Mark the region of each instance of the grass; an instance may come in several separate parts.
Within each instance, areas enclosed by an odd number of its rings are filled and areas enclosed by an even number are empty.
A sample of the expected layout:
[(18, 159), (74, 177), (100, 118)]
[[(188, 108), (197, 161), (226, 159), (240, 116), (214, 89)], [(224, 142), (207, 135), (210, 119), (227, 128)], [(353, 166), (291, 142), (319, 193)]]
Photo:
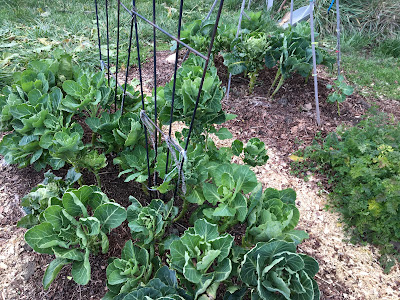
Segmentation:
[[(63, 1), (59, 0), (51, 1), (24, 0), (20, 1), (3, 0), (3, 4), (0, 9), (0, 87), (10, 82), (12, 73), (25, 67), (29, 61), (49, 57), (54, 49), (61, 48), (74, 57), (72, 58), (83, 67), (92, 69), (99, 68), (99, 62), (96, 21), (94, 1), (77, 0)], [(179, 1), (170, 0), (162, 1), (158, 0), (156, 4), (157, 16), (157, 24), (176, 36), (179, 13)], [(183, 22), (188, 22), (203, 17), (208, 13), (213, 0), (200, 1), (190, 0), (184, 2)], [(120, 57), (121, 67), (126, 67), (131, 16), (121, 7)], [(138, 29), (143, 59), (151, 55), (153, 31), (151, 26), (138, 19)], [(111, 63), (115, 62), (116, 53), (117, 11), (117, 1), (109, 0), (110, 38), (110, 49)], [(99, 10), (100, 28), (102, 45), (101, 50), (104, 57), (107, 53), (106, 40), (105, 9), (104, 0), (99, 0)], [(237, 19), (238, 8), (237, 1), (227, 0), (222, 19), (223, 22), (230, 22)], [(137, 3), (138, 12), (152, 20), (152, 1), (148, 1)], [(158, 50), (165, 50), (170, 48), (169, 37), (157, 31)], [(130, 65), (136, 61), (136, 49), (132, 48), (132, 57)], [(130, 1), (126, 0), (121, 2), (130, 7)]]
[(359, 92), (367, 96), (382, 97), (391, 99), (400, 100), (400, 63), (398, 59), (373, 55), (369, 57), (360, 58), (360, 53), (356, 54), (342, 55), (342, 63), (345, 71), (346, 77), (349, 80), (357, 87)]

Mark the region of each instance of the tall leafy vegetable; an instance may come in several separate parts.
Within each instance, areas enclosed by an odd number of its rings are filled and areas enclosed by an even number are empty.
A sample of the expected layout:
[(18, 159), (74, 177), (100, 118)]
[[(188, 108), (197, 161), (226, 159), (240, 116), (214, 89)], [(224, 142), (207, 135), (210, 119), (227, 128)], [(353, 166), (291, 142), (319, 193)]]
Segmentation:
[(217, 225), (212, 224), (203, 219), (200, 219), (195, 222), (194, 227), (187, 229), (184, 234), (180, 239), (174, 241), (170, 246), (170, 253), (171, 267), (184, 277), (181, 278), (195, 285), (194, 295), (196, 300), (205, 293), (212, 299), (216, 297), (216, 291), (221, 281), (227, 279), (232, 269), (231, 261), (228, 257), (233, 243), (233, 238), (230, 234), (219, 235)]
[[(270, 91), (275, 87), (275, 89), (271, 95), (272, 98), (279, 90), (283, 84), (285, 79), (289, 78), (294, 73), (296, 73), (307, 79), (311, 74), (313, 66), (312, 61), (312, 47), (310, 39), (310, 29), (308, 24), (300, 24), (295, 27), (289, 27), (284, 33), (270, 36), (271, 45), (267, 50), (265, 57), (265, 63), (268, 68), (274, 68), (278, 63), (278, 69), (274, 81), (271, 86)], [(316, 48), (316, 63), (330, 67), (334, 64), (334, 59), (321, 49)]]
[(317, 283), (313, 278), (318, 271), (319, 267), (317, 262), (312, 258), (303, 254), (297, 254), (295, 244), (277, 240), (273, 240), (267, 243), (259, 243), (245, 255), (240, 271), (240, 279), (251, 289), (252, 299), (285, 299), (289, 300), (296, 299), (300, 299), (315, 300), (319, 299), (319, 291)]
[(61, 199), (57, 203), (50, 206), (39, 216), (39, 224), (29, 229), (25, 234), (25, 240), (36, 252), (41, 253), (52, 254), (57, 256), (50, 264), (46, 270), (43, 280), (43, 285), (46, 290), (58, 274), (64, 265), (72, 264), (72, 276), (75, 282), (82, 285), (89, 283), (91, 270), (89, 259), (90, 252), (96, 254), (101, 249), (102, 254), (108, 251), (109, 244), (107, 236), (111, 229), (118, 227), (126, 218), (126, 210), (118, 204), (109, 200), (106, 195), (99, 191), (97, 187), (83, 186), (77, 190), (71, 189), (65, 192)]
[(265, 67), (264, 60), (269, 44), (266, 33), (259, 32), (255, 31), (247, 34), (244, 34), (240, 37), (234, 40), (232, 44), (233, 50), (223, 54), (224, 59), (224, 63), (228, 68), (229, 72), (233, 75), (237, 75), (242, 73), (246, 73), (250, 80), (249, 87), (250, 94), (254, 89), (256, 81), (259, 71)]

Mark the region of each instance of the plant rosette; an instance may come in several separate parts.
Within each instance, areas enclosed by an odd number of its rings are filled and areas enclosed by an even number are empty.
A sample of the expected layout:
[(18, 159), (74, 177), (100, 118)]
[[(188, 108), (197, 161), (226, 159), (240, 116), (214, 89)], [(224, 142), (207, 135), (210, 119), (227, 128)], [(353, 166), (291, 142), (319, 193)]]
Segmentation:
[(232, 270), (232, 265), (229, 256), (234, 238), (230, 234), (219, 235), (218, 230), (218, 226), (210, 223), (203, 219), (200, 219), (195, 222), (194, 227), (187, 229), (182, 237), (172, 242), (170, 246), (170, 266), (180, 274), (183, 282), (187, 282), (187, 288), (191, 290), (191, 284), (194, 284), (195, 288), (194, 293), (196, 300), (204, 293), (215, 298), (218, 287), (220, 283), (228, 278)]
[[(126, 210), (118, 204), (110, 201), (105, 194), (99, 191), (97, 187), (91, 186), (83, 186), (77, 190), (71, 189), (65, 192), (59, 204), (49, 206), (46, 210), (42, 212), (39, 218), (39, 224), (29, 229), (25, 234), (25, 240), (32, 247), (35, 252), (49, 254), (54, 254), (56, 257), (47, 268), (43, 278), (43, 285), (46, 290), (58, 274), (64, 265), (72, 264), (72, 276), (75, 282), (82, 285), (89, 283), (91, 270), (89, 259), (90, 253), (97, 254), (100, 249), (102, 253), (108, 252), (109, 242), (107, 236), (111, 229), (118, 227), (126, 218)], [(90, 210), (93, 214), (89, 215)]]
[(317, 261), (306, 255), (296, 253), (296, 247), (294, 243), (290, 243), (278, 240), (272, 240), (268, 243), (260, 242), (244, 256), (244, 259), (240, 269), (240, 278), (251, 290), (252, 299), (256, 300), (261, 299), (266, 300), (273, 299), (292, 300), (297, 299), (314, 300), (318, 300), (320, 295), (319, 289), (316, 282), (313, 278), (319, 269)]

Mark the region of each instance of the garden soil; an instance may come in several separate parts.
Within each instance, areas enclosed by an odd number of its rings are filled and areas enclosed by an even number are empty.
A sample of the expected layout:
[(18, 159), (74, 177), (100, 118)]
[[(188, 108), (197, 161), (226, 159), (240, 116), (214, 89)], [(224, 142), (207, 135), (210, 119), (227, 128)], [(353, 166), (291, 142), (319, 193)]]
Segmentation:
[[(298, 149), (311, 144), (315, 137), (322, 138), (342, 124), (353, 125), (357, 123), (370, 107), (376, 105), (379, 110), (395, 114), (395, 118), (399, 119), (400, 108), (397, 102), (383, 99), (367, 99), (355, 93), (345, 103), (341, 104), (341, 113), (339, 117), (335, 106), (325, 102), (328, 92), (325, 86), (330, 80), (324, 70), (318, 70), (322, 126), (317, 126), (315, 119), (314, 91), (313, 82), (304, 83), (304, 79), (297, 77), (287, 80), (273, 100), (268, 99), (268, 90), (274, 75), (274, 70), (260, 72), (254, 94), (248, 95), (247, 78), (233, 77), (232, 88), (230, 98), (223, 101), (224, 109), (239, 116), (225, 125), (233, 133), (234, 137), (246, 141), (252, 137), (258, 137), (267, 144), (269, 159), (266, 165), (254, 168), (258, 178), (265, 187), (272, 187), (280, 189), (292, 188), (298, 193), (296, 202), (301, 214), (298, 228), (307, 231), (310, 238), (298, 246), (298, 250), (317, 259), (321, 268), (316, 276), (321, 292), (321, 299), (400, 299), (400, 268), (396, 265), (387, 276), (378, 264), (379, 254), (376, 247), (355, 245), (348, 242), (337, 214), (324, 210), (330, 191), (323, 178), (315, 177), (310, 173), (308, 182), (291, 175), (289, 167), (290, 161), (289, 156)], [(100, 299), (106, 292), (106, 270), (108, 258), (120, 255), (121, 249), (130, 235), (126, 225), (110, 233), (110, 250), (108, 254), (91, 257), (92, 278), (87, 286), (79, 286), (70, 278), (70, 268), (64, 268), (48, 290), (44, 291), (41, 283), (44, 272), (52, 257), (34, 253), (24, 241), (23, 237), (25, 230), (16, 227), (16, 223), (23, 214), (19, 204), (22, 197), (43, 180), (43, 172), (37, 172), (31, 168), (19, 169), (0, 160), (0, 299), (12, 300), (17, 299)], [(139, 185), (132, 183), (124, 183), (123, 179), (117, 178), (118, 171), (110, 163), (101, 173), (104, 192), (110, 197), (125, 206), (129, 205), (128, 196), (133, 195), (143, 203), (149, 198)], [(159, 81), (157, 85), (162, 85), (169, 81), (173, 73), (173, 66), (164, 60), (171, 53), (164, 51), (157, 56)], [(142, 67), (145, 92), (152, 90), (153, 61), (149, 58)], [(226, 84), (227, 72), (220, 57), (215, 59), (222, 81)], [(84, 174), (85, 183), (93, 185), (94, 179), (90, 174)], [(238, 227), (231, 231), (236, 237), (244, 232), (244, 228)], [(137, 78), (137, 67), (130, 70), (130, 79)], [(219, 146), (229, 145), (233, 140), (218, 141)], [(56, 175), (63, 176), (67, 170), (59, 170)], [(236, 158), (236, 162), (240, 162), (240, 158)]]

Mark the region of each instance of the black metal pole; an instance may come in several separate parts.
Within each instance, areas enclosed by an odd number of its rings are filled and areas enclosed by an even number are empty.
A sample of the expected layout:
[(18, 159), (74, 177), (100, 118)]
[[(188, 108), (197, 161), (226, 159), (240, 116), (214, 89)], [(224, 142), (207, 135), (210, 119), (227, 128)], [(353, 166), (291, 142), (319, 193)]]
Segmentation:
[[(202, 89), (207, 71), (208, 66), (211, 55), (212, 50), (217, 29), (219, 22), (220, 17), (222, 10), (224, 0), (221, 0), (220, 3), (215, 23), (213, 30), (209, 47), (206, 60), (205, 63), (202, 76), (196, 101), (189, 129), (188, 136), (187, 136), (184, 150), (187, 151), (190, 139), (191, 134), (193, 129), (194, 123), (195, 118), (197, 110), (201, 95)], [(174, 192), (174, 198), (176, 198), (179, 182), (177, 181)], [(180, 169), (182, 169), (183, 168), (184, 158), (182, 158)]]
[[(177, 67), (178, 63), (179, 53), (179, 43), (177, 43), (177, 46), (175, 58), (174, 72), (173, 81), (172, 97), (171, 101), (170, 118), (169, 133), (168, 131), (169, 137), (171, 137), (172, 131), (172, 126), (174, 107), (175, 93), (176, 87)], [(181, 27), (182, 18), (183, 10), (183, 0), (181, 0), (180, 3), (179, 19), (178, 24), (178, 39), (180, 39)], [(170, 153), (169, 148), (167, 151), (166, 166), (165, 172), (167, 175), (168, 171), (169, 155)]]
[[(137, 50), (139, 78), (140, 83), (140, 87), (142, 104), (142, 110), (145, 110), (144, 96), (143, 89), (142, 71), (141, 69), (140, 48), (138, 32), (137, 19), (135, 14), (133, 18), (134, 20), (135, 28), (136, 46)], [(145, 125), (143, 123), (145, 135), (146, 152), (147, 156), (148, 181), (149, 189), (151, 186), (151, 175), (150, 168), (149, 149), (148, 140), (147, 129)], [(135, 0), (132, 0), (132, 3), (134, 11), (136, 11)]]
[[(120, 111), (121, 109), (121, 115), (123, 112), (124, 104), (126, 95), (127, 83), (128, 76), (129, 70), (130, 57), (131, 53), (132, 39), (133, 31), (134, 19), (133, 16), (131, 20), (130, 33), (129, 39), (128, 54), (126, 70), (125, 79), (125, 83), (122, 101), (121, 102), (121, 106)], [(123, 5), (122, 2), (121, 5)]]
[(98, 40), (98, 44), (100, 60), (100, 65), (102, 69), (102, 65), (101, 61), (102, 63), (101, 46), (101, 42), (100, 33), (99, 24), (98, 9), (97, 0), (95, 0), (95, 8), (96, 18), (97, 28)]
[(108, 7), (108, 0), (105, 0), (106, 18), (106, 26), (107, 44), (107, 65), (108, 71), (107, 69), (108, 81), (108, 85), (110, 85), (110, 61), (109, 44), (109, 24)]
[(120, 0), (118, 0), (117, 19), (117, 42), (116, 51), (117, 49), (116, 58), (116, 71), (115, 78), (116, 82), (115, 87), (115, 97), (114, 101), (115, 107), (115, 113), (117, 110), (117, 98), (118, 80), (118, 74), (119, 56), (119, 47), (120, 29)]
[[(154, 91), (154, 124), (158, 124), (157, 118), (158, 120), (157, 101), (157, 72), (156, 74), (157, 68), (157, 56), (156, 33), (156, 29), (157, 28), (153, 27), (153, 63)], [(154, 152), (155, 150), (155, 164), (157, 161), (158, 149), (158, 132), (159, 131), (155, 130), (155, 138), (154, 136), (155, 141), (154, 145), (155, 147)], [(153, 0), (153, 23), (156, 24), (156, 2), (157, 1)], [(154, 179), (154, 183), (156, 186), (156, 176)]]

